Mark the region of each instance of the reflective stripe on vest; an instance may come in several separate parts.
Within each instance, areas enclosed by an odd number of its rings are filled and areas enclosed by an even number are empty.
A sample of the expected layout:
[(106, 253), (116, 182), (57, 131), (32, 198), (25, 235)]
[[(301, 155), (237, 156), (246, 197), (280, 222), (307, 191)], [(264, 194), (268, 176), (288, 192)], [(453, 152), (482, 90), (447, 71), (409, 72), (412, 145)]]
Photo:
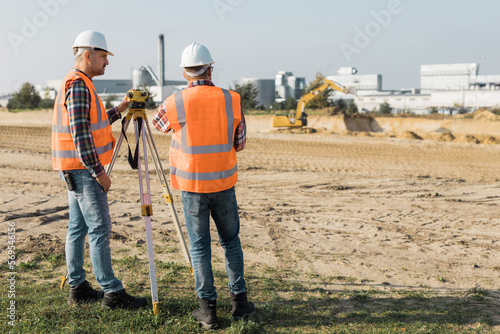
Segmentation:
[(237, 171), (237, 164), (232, 169), (225, 171), (219, 172), (197, 173), (190, 173), (185, 171), (179, 170), (174, 167), (170, 167), (170, 174), (186, 179), (190, 180), (203, 181), (210, 181), (222, 179), (230, 177), (234, 175)]
[[(53, 157), (60, 158), (78, 158), (77, 152), (73, 150), (65, 150), (67, 151), (61, 150), (54, 150), (53, 153)], [(95, 148), (97, 155), (101, 155), (111, 150), (113, 150), (113, 143), (109, 143), (104, 146), (98, 147)]]

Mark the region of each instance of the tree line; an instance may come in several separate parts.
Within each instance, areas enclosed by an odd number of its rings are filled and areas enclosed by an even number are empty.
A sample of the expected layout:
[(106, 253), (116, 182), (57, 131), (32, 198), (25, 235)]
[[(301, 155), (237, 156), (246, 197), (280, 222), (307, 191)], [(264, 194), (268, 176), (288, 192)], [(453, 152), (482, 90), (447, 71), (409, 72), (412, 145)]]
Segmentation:
[[(10, 111), (15, 110), (48, 109), (52, 109), (54, 105), (54, 100), (46, 97), (42, 99), (32, 84), (27, 82), (22, 85), (19, 91), (15, 93), (12, 99), (8, 103), (6, 108)], [(359, 112), (357, 105), (351, 100), (345, 100), (341, 99), (332, 101), (330, 97), (334, 90), (329, 88), (319, 94), (307, 104), (307, 109), (318, 109), (331, 108), (330, 114), (344, 113), (349, 114), (355, 114)], [(256, 110), (264, 110), (264, 106), (258, 105), (257, 99), (258, 89), (255, 83), (249, 82), (242, 84), (234, 83), (234, 87), (228, 87), (232, 90), (240, 94), (242, 107), (243, 111)], [(290, 97), (282, 102), (274, 102), (269, 111), (286, 110), (295, 110), (297, 107), (297, 99)], [(320, 84), (324, 77), (321, 73), (317, 73), (315, 77), (305, 88), (302, 94), (306, 93), (313, 89)], [(392, 107), (386, 102), (381, 104), (379, 110), (372, 110), (383, 114), (392, 114)], [(105, 108), (112, 108), (112, 100), (116, 98), (114, 95), (109, 95), (105, 102)], [(155, 108), (155, 104), (150, 98), (148, 108)]]
[(15, 93), (12, 99), (10, 99), (6, 107), (10, 111), (14, 110), (33, 109), (49, 109), (53, 108), (54, 104), (54, 100), (46, 97), (42, 98), (38, 93), (33, 85), (26, 81), (21, 87), (19, 91)]
[[(8, 103), (6, 107), (9, 111), (20, 110), (47, 109), (53, 109), (54, 107), (55, 100), (48, 98), (48, 90), (45, 98), (42, 99), (34, 86), (28, 82), (26, 82), (21, 87), (18, 92), (15, 92), (12, 99)], [(146, 103), (146, 108), (154, 108), (157, 106), (153, 101), (154, 94), (149, 91), (148, 87), (145, 86), (140, 88), (148, 91), (149, 97)], [(105, 108), (109, 109), (113, 107), (113, 101), (117, 99), (116, 95), (112, 94), (107, 96), (104, 102), (105, 104)]]

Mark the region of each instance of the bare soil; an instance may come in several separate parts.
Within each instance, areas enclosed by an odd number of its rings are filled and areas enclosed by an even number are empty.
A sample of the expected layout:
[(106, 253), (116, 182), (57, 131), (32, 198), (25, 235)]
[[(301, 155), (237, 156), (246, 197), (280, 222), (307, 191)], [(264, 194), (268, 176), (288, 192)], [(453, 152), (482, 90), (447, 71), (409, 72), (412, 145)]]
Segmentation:
[[(411, 127), (401, 128), (401, 132), (381, 131), (352, 131), (350, 136), (334, 130), (326, 123), (312, 127), (317, 131), (308, 133), (279, 133), (269, 128), (270, 117), (248, 116), (248, 146), (238, 154), (239, 180), (236, 188), (241, 218), (241, 239), (244, 249), (246, 265), (301, 273), (310, 278), (316, 275), (350, 278), (350, 284), (323, 284), (326, 289), (344, 288), (358, 284), (373, 286), (425, 287), (440, 290), (470, 289), (478, 286), (497, 291), (500, 284), (500, 183), (500, 145), (495, 144), (499, 134), (473, 131), (468, 134), (475, 137), (486, 136), (492, 144), (486, 144), (469, 139), (455, 140), (468, 133), (431, 131), (423, 132)], [(22, 252), (19, 261), (25, 261), (38, 252), (63, 253), (68, 216), (66, 193), (63, 183), (51, 166), (51, 112), (34, 112), (17, 114), (1, 113), (0, 132), (0, 235), (7, 236), (8, 223), (15, 222), (17, 245)], [(127, 165), (125, 147), (121, 151), (112, 173), (112, 186), (109, 194), (110, 212), (113, 223), (111, 241), (114, 257), (135, 255), (146, 259), (144, 223), (140, 212), (138, 175)], [(177, 242), (177, 237), (156, 176), (152, 173), (153, 220), (155, 257), (163, 261), (184, 261)], [(169, 135), (153, 132), (164, 167), (168, 166)], [(222, 270), (224, 257), (213, 228), (214, 265)], [(176, 206), (182, 224), (183, 218), (179, 191), (173, 190)], [(5, 245), (1, 245), (3, 262), (6, 258)], [(495, 123), (499, 122), (481, 119), (476, 121)], [(436, 120), (429, 120), (437, 130)], [(477, 129), (478, 124), (471, 124), (471, 129)]]

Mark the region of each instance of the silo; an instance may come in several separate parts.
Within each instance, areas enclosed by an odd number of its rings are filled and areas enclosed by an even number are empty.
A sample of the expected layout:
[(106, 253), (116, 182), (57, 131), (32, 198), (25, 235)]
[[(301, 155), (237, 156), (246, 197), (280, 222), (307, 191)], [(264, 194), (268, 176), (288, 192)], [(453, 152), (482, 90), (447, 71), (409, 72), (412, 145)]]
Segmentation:
[(146, 67), (142, 66), (141, 67), (137, 69), (133, 69), (132, 76), (132, 86), (134, 89), (138, 89), (139, 87), (150, 86), (151, 86), (155, 84), (151, 75), (146, 68)]

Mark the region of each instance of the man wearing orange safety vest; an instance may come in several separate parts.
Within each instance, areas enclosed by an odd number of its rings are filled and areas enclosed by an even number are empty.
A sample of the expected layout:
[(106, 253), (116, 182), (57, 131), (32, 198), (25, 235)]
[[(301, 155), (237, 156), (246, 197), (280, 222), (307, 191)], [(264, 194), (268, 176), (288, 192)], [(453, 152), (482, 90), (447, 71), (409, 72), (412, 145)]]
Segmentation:
[(193, 311), (196, 320), (208, 330), (218, 326), (216, 315), (216, 292), (211, 263), (211, 246), (209, 221), (211, 215), (217, 228), (220, 243), (224, 250), (232, 307), (232, 317), (236, 320), (245, 319), (254, 314), (255, 310), (253, 303), (247, 300), (244, 270), (243, 254), (239, 237), (240, 224), (234, 186), (237, 181), (237, 163), (236, 152), (242, 150), (246, 143), (246, 126), (241, 107), (239, 94), (213, 86), (211, 80), (214, 62), (207, 47), (194, 42), (183, 50), (180, 66), (184, 68), (183, 75), (189, 83), (189, 87), (168, 97), (153, 118), (153, 125), (159, 130), (166, 133), (173, 129), (169, 156), (171, 181), (173, 187), (182, 191), (182, 198), (185, 220), (190, 243), (190, 251), (200, 308)]
[[(111, 162), (115, 141), (112, 134), (111, 123), (121, 118), (121, 112), (126, 110), (130, 102), (124, 99), (118, 106), (106, 112), (93, 84), (92, 77), (104, 74), (105, 68), (109, 63), (107, 57), (113, 55), (108, 49), (104, 34), (89, 30), (81, 33), (77, 36), (73, 49), (75, 60), (75, 67), (65, 76), (56, 99), (54, 109), (52, 139), (52, 156), (53, 168), (60, 171), (61, 178), (65, 181), (68, 189), (69, 219), (65, 250), (70, 289), (68, 304), (83, 302), (93, 302), (102, 299), (102, 305), (111, 308), (137, 308), (147, 304), (146, 299), (132, 297), (126, 293), (120, 280), (115, 277), (112, 267), (109, 240), (111, 225), (107, 196), (111, 181), (103, 166)], [(103, 291), (96, 291), (86, 279), (86, 274), (83, 267), (85, 238), (88, 233), (89, 239), (90, 255), (96, 279)]]

